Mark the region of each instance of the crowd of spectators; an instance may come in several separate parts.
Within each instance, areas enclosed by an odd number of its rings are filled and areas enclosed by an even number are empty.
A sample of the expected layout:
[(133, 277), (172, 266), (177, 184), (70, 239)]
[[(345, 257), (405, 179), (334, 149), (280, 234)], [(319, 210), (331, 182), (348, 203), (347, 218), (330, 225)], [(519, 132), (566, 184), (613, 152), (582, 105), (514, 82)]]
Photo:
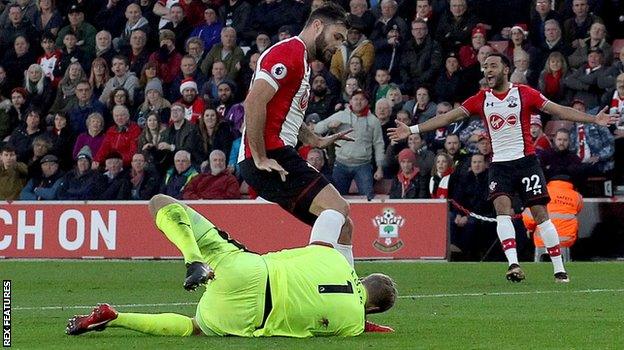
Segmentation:
[[(0, 200), (30, 200), (147, 199), (159, 192), (183, 199), (241, 199), (237, 160), (244, 120), (244, 99), (258, 60), (271, 44), (291, 38), (300, 31), (310, 11), (324, 4), (324, 0), (71, 0), (16, 0), (0, 2), (0, 184)], [(394, 198), (452, 198), (478, 214), (492, 215), (493, 209), (485, 199), (487, 173), (492, 151), (486, 129), (479, 118), (471, 117), (433, 132), (410, 136), (405, 142), (391, 143), (385, 132), (398, 120), (408, 124), (420, 123), (453, 108), (484, 86), (481, 65), (489, 54), (499, 50), (513, 62), (511, 82), (532, 85), (550, 99), (594, 114), (607, 105), (614, 114), (624, 115), (624, 52), (618, 43), (624, 36), (624, 1), (578, 0), (491, 1), (485, 0), (337, 0), (349, 14), (347, 39), (328, 62), (311, 61), (310, 97), (305, 124), (319, 135), (352, 128), (355, 142), (338, 141), (338, 146), (323, 150), (300, 147), (301, 155), (332, 181), (342, 194), (360, 194), (369, 199), (381, 194)], [(558, 125), (548, 114), (531, 117), (531, 134), (547, 177), (580, 182), (588, 176), (603, 176), (622, 184), (624, 126), (604, 127), (571, 123), (553, 131), (551, 125)], [(463, 214), (455, 211), (451, 221), (468, 236), (479, 227)]]

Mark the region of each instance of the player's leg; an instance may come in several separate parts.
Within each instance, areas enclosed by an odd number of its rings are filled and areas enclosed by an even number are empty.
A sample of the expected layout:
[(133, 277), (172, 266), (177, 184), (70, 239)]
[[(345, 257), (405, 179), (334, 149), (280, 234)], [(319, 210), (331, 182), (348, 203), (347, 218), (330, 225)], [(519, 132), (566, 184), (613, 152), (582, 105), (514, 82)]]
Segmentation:
[(184, 288), (188, 290), (193, 290), (201, 284), (206, 283), (213, 275), (212, 271), (206, 266), (204, 258), (197, 243), (197, 239), (196, 234), (192, 228), (192, 222), (186, 210), (185, 205), (173, 198), (162, 194), (156, 194), (149, 202), (149, 209), (154, 217), (157, 226), (165, 235), (179, 250), (182, 254), (187, 268), (186, 278), (184, 284)]
[(540, 234), (544, 243), (544, 245), (552, 261), (556, 282), (569, 282), (569, 278), (564, 266), (561, 253), (559, 237), (555, 226), (549, 218), (546, 206), (542, 205), (534, 205), (529, 208), (538, 226)]
[(202, 332), (195, 320), (187, 316), (173, 313), (151, 314), (129, 313), (119, 313), (111, 306), (107, 304), (100, 304), (94, 308), (89, 315), (78, 315), (71, 318), (68, 323), (66, 330), (67, 335), (77, 335), (91, 331), (101, 331), (109, 327), (117, 327), (132, 330), (151, 335), (172, 336), (181, 336), (200, 335)]
[(514, 282), (519, 282), (523, 280), (525, 276), (519, 265), (516, 247), (516, 236), (514, 227), (511, 219), (512, 207), (511, 199), (506, 195), (500, 195), (494, 199), (494, 206), (497, 214), (496, 218), (497, 224), (497, 234), (502, 245), (503, 250), (508, 261), (509, 268), (506, 274), (507, 279)]

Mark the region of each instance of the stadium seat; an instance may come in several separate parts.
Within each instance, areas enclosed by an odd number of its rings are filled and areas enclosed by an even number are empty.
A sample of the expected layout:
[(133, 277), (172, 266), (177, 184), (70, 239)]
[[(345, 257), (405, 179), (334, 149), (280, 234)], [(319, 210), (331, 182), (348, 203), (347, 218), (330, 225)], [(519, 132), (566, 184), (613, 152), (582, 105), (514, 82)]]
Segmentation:
[(545, 127), (544, 128), (544, 132), (551, 140), (554, 138), (556, 131), (562, 128), (569, 129), (573, 127), (574, 123), (570, 121), (564, 120), (552, 120), (548, 122), (547, 122)]
[(489, 41), (488, 43), (495, 51), (499, 53), (503, 53), (506, 49), (508, 45), (508, 41)]
[(617, 39), (613, 41), (612, 46), (613, 52), (615, 57), (617, 58), (622, 48), (624, 48), (624, 39)]
[(381, 180), (376, 182), (374, 186), (374, 193), (376, 194), (387, 195), (389, 192), (391, 188), (393, 180), (391, 179), (383, 179)]

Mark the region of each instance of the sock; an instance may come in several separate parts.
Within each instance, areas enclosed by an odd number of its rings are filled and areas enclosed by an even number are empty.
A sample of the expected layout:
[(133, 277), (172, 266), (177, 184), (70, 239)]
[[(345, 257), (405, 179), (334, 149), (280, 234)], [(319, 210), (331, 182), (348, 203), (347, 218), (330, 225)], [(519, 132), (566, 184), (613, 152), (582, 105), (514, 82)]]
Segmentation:
[(554, 273), (565, 272), (565, 270), (560, 250), (559, 239), (557, 231), (554, 225), (550, 219), (538, 225), (539, 231), (545, 246), (547, 250), (553, 264)]
[(518, 264), (518, 260), (517, 256), (515, 234), (515, 230), (512, 223), (510, 215), (499, 215), (496, 217), (497, 223), (497, 233), (505, 254), (507, 258), (509, 265)]
[(108, 323), (106, 327), (118, 327), (132, 330), (151, 335), (172, 336), (179, 336), (183, 337), (192, 335), (193, 331), (193, 323), (191, 318), (186, 316), (172, 313), (154, 314), (124, 313), (119, 313), (117, 318)]
[(177, 203), (172, 203), (162, 208), (157, 212), (156, 219), (156, 225), (165, 235), (180, 251), (183, 255), (186, 264), (197, 261), (203, 262), (203, 258), (196, 242), (194, 234), (191, 228), (191, 221), (186, 211), (182, 205)]
[(345, 217), (339, 212), (331, 209), (327, 209), (320, 213), (312, 228), (309, 243), (311, 243), (316, 241), (329, 243), (336, 248), (341, 231), (341, 229), (345, 222)]
[(354, 267), (354, 260), (352, 248), (354, 246), (350, 245), (346, 245), (337, 243), (335, 249), (337, 250), (346, 258), (349, 263), (351, 267)]

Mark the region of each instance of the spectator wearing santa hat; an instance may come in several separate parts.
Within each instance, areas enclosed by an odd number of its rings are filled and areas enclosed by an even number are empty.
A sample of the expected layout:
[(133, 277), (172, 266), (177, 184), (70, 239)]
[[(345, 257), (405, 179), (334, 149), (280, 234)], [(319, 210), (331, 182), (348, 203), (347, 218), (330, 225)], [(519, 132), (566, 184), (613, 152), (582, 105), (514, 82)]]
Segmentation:
[(416, 165), (416, 154), (411, 149), (407, 148), (398, 153), (398, 158), (400, 169), (397, 175), (393, 180), (389, 194), (390, 199), (404, 199), (427, 198), (427, 187), (425, 182), (426, 178), (421, 175), (420, 170)]
[(182, 57), (180, 65), (180, 72), (172, 84), (169, 91), (167, 91), (165, 95), (169, 101), (174, 101), (180, 99), (181, 95), (180, 88), (181, 85), (184, 80), (191, 79), (197, 84), (198, 88), (201, 88), (204, 84), (206, 79), (199, 69), (194, 57), (189, 55), (186, 55)]
[(473, 64), (477, 63), (477, 54), (480, 48), (485, 45), (486, 41), (486, 29), (482, 26), (478, 25), (473, 28), (471, 38), (471, 45), (465, 45), (460, 48), (459, 53), (459, 60), (461, 67), (465, 68)]
[(530, 120), (530, 132), (533, 144), (537, 152), (541, 152), (546, 151), (551, 149), (552, 147), (551, 143), (547, 136), (543, 131), (543, 126), (541, 116), (536, 114), (532, 114)]
[(200, 118), (205, 108), (203, 99), (199, 97), (198, 91), (197, 84), (192, 78), (187, 78), (182, 81), (179, 90), (182, 97), (176, 102), (183, 105), (185, 109), (184, 112), (184, 117), (192, 123), (196, 125), (199, 118)]
[(503, 53), (513, 62), (516, 53), (523, 52), (529, 53), (532, 47), (528, 39), (529, 33), (527, 29), (528, 28), (527, 24), (522, 23), (516, 24), (510, 28), (508, 44), (506, 48)]

